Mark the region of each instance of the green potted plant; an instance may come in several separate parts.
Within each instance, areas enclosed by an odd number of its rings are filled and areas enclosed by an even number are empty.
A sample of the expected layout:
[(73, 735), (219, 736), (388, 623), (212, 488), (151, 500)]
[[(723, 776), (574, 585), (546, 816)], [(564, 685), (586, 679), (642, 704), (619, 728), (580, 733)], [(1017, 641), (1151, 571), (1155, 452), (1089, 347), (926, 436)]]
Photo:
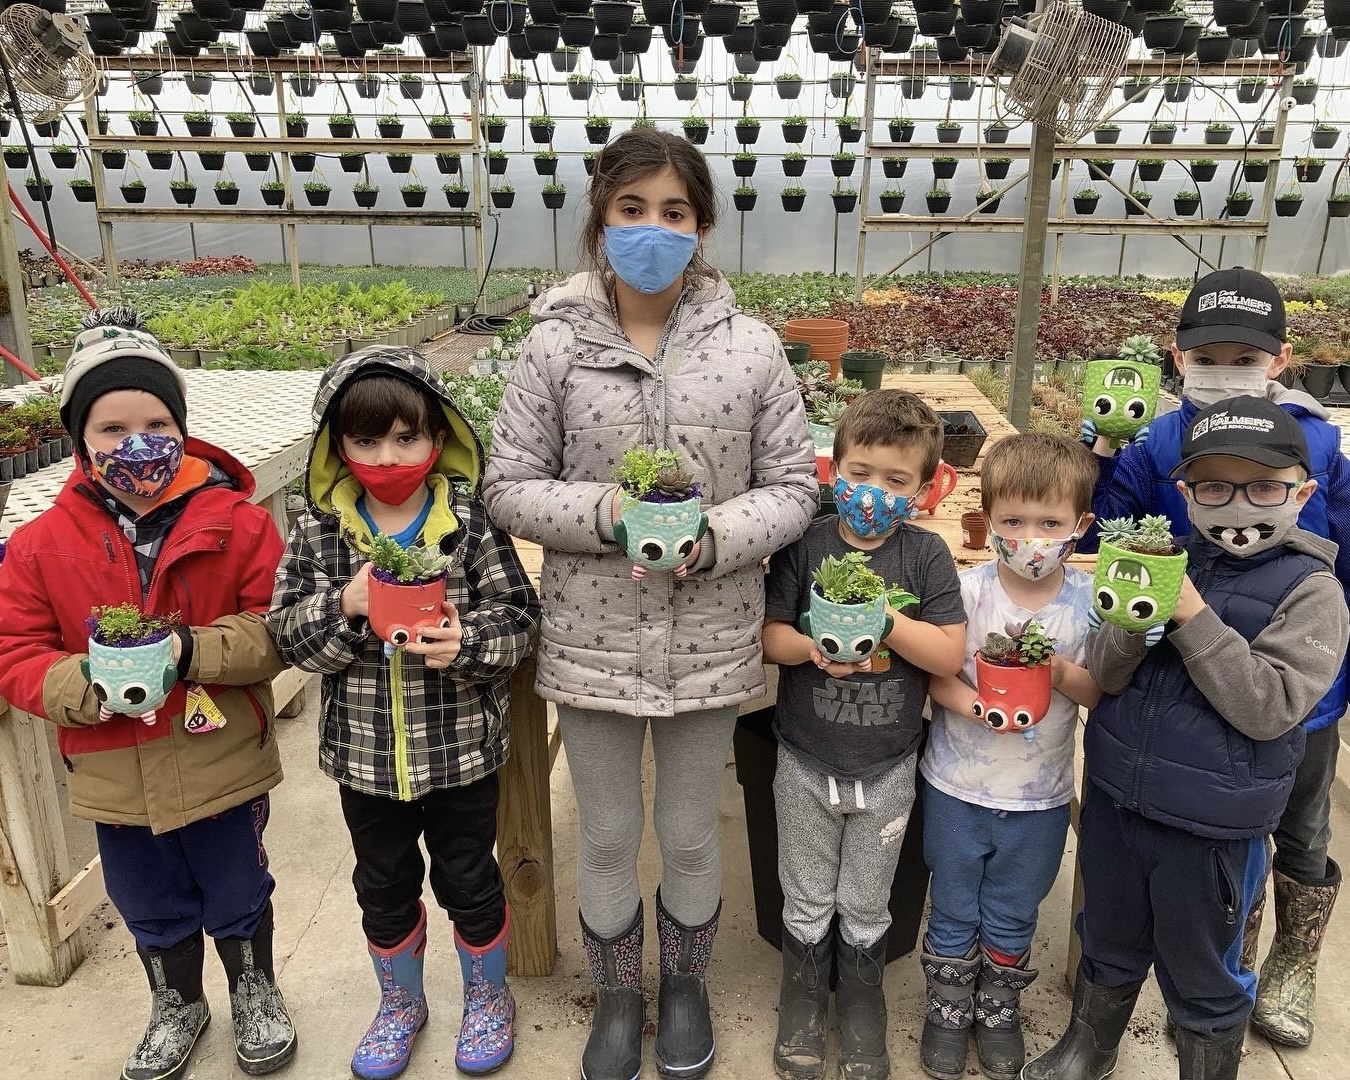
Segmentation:
[(677, 100), (684, 101), (693, 101), (697, 99), (699, 85), (697, 77), (692, 75), (678, 75), (674, 82), (673, 87)]
[(842, 187), (836, 189), (832, 192), (831, 197), (836, 213), (851, 213), (856, 208), (858, 196), (857, 189)]
[(283, 181), (276, 180), (265, 182), (260, 185), (260, 190), (264, 203), (269, 206), (279, 207), (283, 205), (285, 198), (285, 185)]
[(507, 130), (507, 121), (499, 115), (493, 114), (483, 117), (480, 121), (485, 133), (487, 141), (491, 143), (499, 143), (503, 141)]
[(467, 207), (470, 193), (464, 185), (459, 183), (446, 183), (442, 188), (448, 205), (455, 209), (463, 209)]
[(614, 524), (615, 538), (635, 564), (650, 570), (672, 570), (684, 563), (707, 530), (707, 517), (701, 510), (701, 486), (687, 463), (676, 451), (632, 446), (624, 454), (612, 477), (620, 488), (620, 513)]
[(1169, 144), (1174, 141), (1178, 125), (1169, 121), (1154, 121), (1149, 124), (1147, 136), (1150, 143), (1161, 144)]
[(339, 157), (340, 168), (347, 173), (360, 174), (365, 164), (365, 153), (361, 151), (345, 151)]
[(1233, 133), (1233, 126), (1224, 122), (1214, 121), (1206, 125), (1204, 133), (1204, 139), (1207, 144), (1217, 145), (1226, 144), (1230, 141)]
[(927, 192), (925, 197), (928, 210), (932, 214), (942, 214), (948, 210), (951, 199), (950, 192), (939, 186)]
[(499, 148), (493, 148), (487, 152), (486, 161), (489, 175), (502, 175), (506, 173), (509, 161), (506, 150)]
[(1239, 79), (1236, 90), (1237, 100), (1241, 103), (1251, 104), (1257, 102), (1267, 88), (1267, 81), (1264, 77), (1256, 76), (1244, 76)]
[(308, 119), (301, 113), (287, 113), (285, 117), (285, 123), (287, 138), (302, 138), (307, 135), (309, 126)]
[(106, 722), (119, 715), (134, 716), (149, 724), (155, 723), (157, 710), (163, 705), (178, 680), (177, 665), (174, 657), (173, 640), (178, 623), (174, 617), (146, 614), (133, 604), (94, 607), (88, 620), (89, 637), (87, 658), (80, 663), (81, 671), (90, 684), (99, 703), (99, 718)]
[(939, 180), (954, 178), (957, 167), (957, 158), (950, 156), (934, 156), (931, 161), (934, 178)]
[(636, 102), (641, 99), (644, 88), (644, 83), (641, 77), (636, 75), (622, 75), (617, 82), (618, 97), (620, 101)]
[(734, 128), (737, 141), (743, 146), (752, 145), (757, 142), (761, 127), (760, 122), (757, 118), (749, 116), (741, 116), (735, 121)]
[(1097, 125), (1094, 129), (1094, 141), (1098, 144), (1114, 144), (1118, 142), (1121, 130), (1118, 124), (1110, 122)]
[(1001, 120), (995, 120), (985, 126), (983, 133), (986, 142), (992, 144), (1005, 144), (1008, 140), (1011, 129), (1007, 123)]
[(507, 71), (502, 78), (502, 88), (505, 97), (510, 100), (523, 100), (527, 94), (530, 83), (526, 74), (521, 71)]
[(1320, 179), (1325, 167), (1325, 158), (1304, 156), (1295, 159), (1296, 177), (1300, 182), (1313, 183)]
[(946, 119), (939, 122), (936, 127), (937, 141), (941, 143), (955, 143), (959, 141), (963, 125), (955, 120)]
[(976, 696), (972, 706), (972, 713), (991, 730), (999, 733), (1020, 732), (1028, 739), (1034, 738), (1034, 726), (1043, 720), (1050, 706), (1052, 686), (1051, 658), (1054, 653), (1056, 642), (1046, 634), (1044, 626), (1033, 619), (1020, 624), (1006, 624), (1004, 633), (990, 632), (976, 654)]
[(1340, 130), (1336, 125), (1324, 122), (1320, 122), (1313, 125), (1311, 136), (1312, 146), (1317, 149), (1329, 149), (1335, 146), (1339, 138)]
[(1110, 158), (1089, 158), (1087, 161), (1090, 176), (1094, 179), (1110, 176), (1114, 170), (1115, 160)]
[(747, 212), (754, 209), (757, 199), (757, 189), (749, 184), (742, 184), (733, 191), (733, 200), (736, 211)]
[(92, 179), (77, 177), (69, 180), (68, 185), (76, 201), (87, 203), (95, 201), (95, 194)]
[(775, 89), (779, 98), (785, 100), (794, 100), (799, 97), (803, 84), (802, 76), (795, 72), (783, 72), (776, 75), (774, 81)]
[(793, 114), (784, 118), (781, 123), (783, 139), (786, 143), (799, 144), (805, 140), (808, 130), (808, 120), (800, 114)]
[(417, 73), (405, 72), (399, 75), (398, 80), (399, 90), (402, 97), (408, 100), (417, 100), (422, 98), (425, 88), (423, 77)]
[(1095, 187), (1087, 186), (1078, 190), (1073, 197), (1073, 206), (1076, 213), (1086, 215), (1094, 214), (1099, 204), (1100, 192)]
[(986, 178), (994, 180), (1003, 179), (1007, 177), (1012, 161), (1011, 157), (992, 157), (985, 160), (984, 164)]
[(346, 113), (329, 114), (327, 122), (331, 138), (354, 138), (356, 131), (356, 120), (353, 114)]
[(209, 137), (213, 133), (214, 119), (211, 113), (204, 111), (189, 111), (182, 115), (190, 136), (197, 138)]
[(1138, 177), (1140, 181), (1151, 182), (1156, 181), (1161, 178), (1165, 165), (1164, 159), (1158, 158), (1143, 158), (1138, 160)]
[(840, 556), (826, 556), (812, 573), (813, 582), (807, 611), (800, 616), (799, 627), (811, 639), (822, 656), (833, 662), (847, 663), (861, 661), (881, 647), (894, 626), (892, 615), (886, 610), (888, 603), (897, 610), (917, 602), (918, 598), (897, 589), (889, 589), (881, 576), (871, 569), (869, 555), (855, 550)]
[(709, 130), (709, 122), (704, 116), (691, 115), (684, 118), (682, 122), (682, 128), (687, 139), (694, 144), (702, 144), (706, 143)]
[(1291, 91), (1291, 95), (1297, 104), (1311, 104), (1316, 97), (1319, 86), (1318, 81), (1311, 77), (1295, 78)]
[(1098, 434), (1107, 438), (1114, 449), (1122, 445), (1153, 419), (1161, 386), (1162, 355), (1153, 339), (1147, 335), (1134, 335), (1123, 341), (1115, 357), (1092, 360), (1084, 366), (1083, 415), (1092, 421)]
[(369, 554), (371, 565), (368, 584), (369, 625), (371, 629), (386, 645), (387, 654), (412, 642), (422, 640), (419, 630), (428, 627), (446, 628), (451, 622), (444, 609), (446, 598), (446, 579), (453, 565), (453, 557), (423, 546), (404, 549), (391, 535), (379, 534), (371, 543)]
[(547, 209), (554, 210), (561, 209), (564, 204), (567, 190), (564, 184), (556, 182), (552, 182), (543, 186), (541, 193), (544, 205)]
[(461, 155), (457, 153), (440, 152), (435, 155), (435, 159), (438, 170), (442, 175), (460, 174), (461, 170)]
[(1350, 217), (1350, 191), (1333, 191), (1328, 197), (1327, 202), (1328, 216), (1338, 218)]
[[(730, 99), (737, 102), (749, 102), (753, 90), (754, 82), (751, 76), (743, 74), (736, 74), (727, 79), (727, 89)], [(636, 100), (635, 97), (629, 100)]]
[(143, 180), (133, 179), (123, 183), (119, 189), (124, 201), (130, 204), (140, 204), (145, 202), (146, 196), (146, 186)]
[(988, 187), (982, 186), (978, 191), (975, 199), (977, 211), (981, 213), (995, 213), (1001, 200), (996, 190)]
[(100, 158), (105, 170), (119, 170), (125, 167), (128, 155), (126, 150), (106, 150), (100, 152)]
[(328, 204), (331, 192), (331, 186), (323, 181), (308, 181), (303, 184), (303, 189), (309, 204), (313, 206), (324, 206)]
[(888, 131), (891, 141), (905, 143), (911, 142), (915, 128), (915, 123), (910, 117), (893, 117), (888, 124)]
[(1125, 201), (1125, 210), (1126, 216), (1144, 216), (1152, 199), (1152, 194), (1145, 189), (1136, 189), (1130, 192), (1131, 197)]
[(377, 122), (377, 131), (382, 138), (396, 139), (402, 137), (405, 127), (402, 117), (397, 114), (385, 114), (378, 117)]
[(610, 119), (606, 116), (596, 114), (587, 117), (584, 127), (588, 142), (594, 145), (603, 145), (608, 141), (611, 129)]
[(806, 156), (801, 151), (790, 151), (781, 158), (782, 171), (786, 177), (799, 177), (804, 175), (807, 162)]
[(420, 183), (412, 182), (399, 186), (405, 206), (412, 208), (424, 206), (426, 194), (426, 186)]
[(1229, 218), (1245, 217), (1248, 213), (1253, 201), (1253, 195), (1249, 190), (1239, 188), (1229, 194), (1226, 201), (1226, 208)]
[(591, 96), (594, 89), (594, 84), (591, 76), (581, 72), (574, 72), (568, 76), (567, 85), (570, 98), (577, 101), (587, 101)]
[(237, 183), (231, 180), (223, 178), (214, 183), (213, 188), (217, 201), (221, 205), (236, 205), (239, 198), (239, 191)]
[[(412, 167), (413, 157), (410, 153), (399, 152), (386, 154), (386, 159), (389, 165), (391, 172), (401, 174), (409, 173)], [(488, 158), (489, 173), (492, 173), (492, 159)]]
[(170, 181), (171, 194), (175, 202), (181, 205), (192, 206), (195, 201), (197, 189), (195, 182), (187, 178), (179, 178)]
[(6, 167), (12, 169), (23, 169), (27, 167), (29, 162), (29, 153), (25, 145), (4, 145), (2, 154)]
[(532, 139), (536, 144), (545, 145), (551, 142), (556, 129), (556, 121), (547, 113), (533, 115), (529, 121), (529, 131)]
[(782, 188), (780, 194), (783, 209), (788, 212), (799, 212), (803, 209), (805, 198), (807, 193), (805, 187), (793, 185)]
[(1191, 189), (1184, 189), (1178, 191), (1174, 196), (1174, 210), (1177, 216), (1191, 216), (1198, 211), (1200, 204), (1200, 196), (1198, 191)]
[(353, 196), (358, 207), (370, 209), (375, 206), (378, 198), (379, 186), (369, 183), (359, 182), (353, 185)]
[(1295, 217), (1301, 208), (1303, 197), (1298, 191), (1290, 189), (1277, 195), (1275, 200), (1276, 216), (1281, 217)]
[(1093, 584), (1095, 607), (1105, 621), (1131, 633), (1139, 633), (1166, 623), (1173, 615), (1187, 567), (1187, 554), (1175, 545), (1170, 520), (1162, 515), (1151, 515), (1136, 521), (1127, 517), (1102, 522), (1098, 558)]
[(128, 118), (134, 134), (138, 136), (153, 136), (158, 133), (159, 121), (152, 111), (134, 110), (128, 113)]
[(233, 136), (242, 138), (255, 136), (257, 126), (257, 121), (253, 114), (248, 112), (228, 112), (226, 116), (227, 122)]
[(537, 151), (532, 157), (535, 169), (537, 175), (546, 176), (552, 176), (556, 175), (558, 161), (556, 152), (549, 150)]
[(831, 171), (836, 178), (849, 177), (854, 171), (856, 164), (856, 154), (846, 151), (839, 151), (831, 155)]
[(906, 193), (904, 189), (894, 186), (888, 186), (880, 193), (880, 201), (882, 212), (886, 214), (897, 214), (902, 212)]
[(1192, 161), (1190, 166), (1191, 176), (1197, 183), (1206, 182), (1213, 180), (1217, 172), (1218, 163), (1216, 159), (1198, 158)]
[(846, 114), (837, 118), (835, 122), (840, 141), (845, 144), (858, 142), (862, 140), (863, 131), (860, 121), (856, 116)]
[(1264, 182), (1268, 176), (1271, 163), (1269, 159), (1248, 159), (1242, 164), (1243, 180), (1249, 183), (1257, 183)]
[(503, 185), (499, 187), (491, 189), (490, 196), (493, 206), (498, 209), (510, 208), (513, 205), (515, 193), (514, 188), (510, 185)]
[(887, 155), (882, 159), (883, 175), (889, 179), (897, 179), (904, 176), (907, 168), (908, 158), (897, 155)]

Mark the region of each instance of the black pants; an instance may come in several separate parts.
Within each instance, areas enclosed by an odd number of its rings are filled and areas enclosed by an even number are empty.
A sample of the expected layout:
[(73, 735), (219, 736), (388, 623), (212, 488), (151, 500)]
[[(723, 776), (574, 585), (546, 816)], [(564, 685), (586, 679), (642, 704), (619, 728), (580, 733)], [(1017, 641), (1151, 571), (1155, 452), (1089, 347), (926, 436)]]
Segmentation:
[(1084, 972), (1092, 983), (1110, 988), (1142, 982), (1153, 965), (1166, 1006), (1178, 1025), (1209, 1037), (1246, 1022), (1254, 1006), (1256, 975), (1240, 968), (1241, 935), (1254, 894), (1263, 887), (1266, 871), (1265, 838), (1219, 839), (1203, 837), (1153, 821), (1118, 806), (1090, 780), (1085, 787), (1080, 819), (1079, 852), (1085, 900), (1076, 924), (1083, 950)]
[(423, 838), (430, 858), (430, 881), (434, 895), (466, 942), (477, 947), (490, 943), (501, 930), (505, 916), (504, 886), (494, 854), (499, 784), (496, 773), (465, 787), (437, 790), (410, 803), (359, 792), (340, 786), (343, 814), (352, 839), (356, 862), (352, 880), (363, 915), (362, 927), (370, 943), (385, 949), (397, 946), (414, 930), (419, 918), (418, 906), (426, 868), (418, 841)]
[(1275, 870), (1303, 885), (1317, 885), (1326, 881), (1331, 809), (1330, 789), (1335, 778), (1339, 740), (1339, 720), (1325, 727), (1307, 734), (1305, 748), (1285, 810), (1274, 834), (1275, 852), (1273, 863)]

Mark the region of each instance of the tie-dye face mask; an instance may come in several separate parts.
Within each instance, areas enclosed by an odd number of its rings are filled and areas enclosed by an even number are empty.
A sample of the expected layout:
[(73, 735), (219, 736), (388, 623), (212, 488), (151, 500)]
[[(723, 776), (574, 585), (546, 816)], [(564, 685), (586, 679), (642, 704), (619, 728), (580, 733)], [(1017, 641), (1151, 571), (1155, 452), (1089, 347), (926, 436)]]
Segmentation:
[(157, 499), (170, 487), (182, 463), (185, 446), (177, 437), (162, 434), (140, 433), (128, 436), (108, 453), (90, 450), (92, 471), (108, 489), (146, 499)]
[(884, 535), (904, 521), (912, 519), (917, 513), (914, 498), (890, 493), (874, 485), (852, 483), (841, 477), (834, 482), (833, 494), (839, 519), (857, 536), (866, 538)]

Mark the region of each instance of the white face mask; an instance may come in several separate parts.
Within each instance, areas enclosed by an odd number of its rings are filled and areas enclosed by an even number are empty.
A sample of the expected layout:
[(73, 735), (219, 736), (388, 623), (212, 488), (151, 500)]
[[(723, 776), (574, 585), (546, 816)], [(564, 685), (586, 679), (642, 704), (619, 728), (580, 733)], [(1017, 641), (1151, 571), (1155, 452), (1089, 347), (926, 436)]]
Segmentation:
[(1185, 370), (1183, 384), (1183, 395), (1202, 409), (1232, 397), (1249, 396), (1265, 398), (1268, 381), (1267, 366), (1205, 365), (1191, 364)]
[(1038, 580), (1054, 573), (1073, 552), (1079, 534), (1077, 522), (1074, 530), (1068, 538), (1029, 537), (1025, 538), (1009, 538), (990, 531), (991, 544), (1000, 562), (1020, 576), (1029, 580)]
[(1196, 532), (1219, 547), (1238, 557), (1248, 557), (1283, 543), (1288, 533), (1293, 529), (1302, 508), (1291, 493), (1287, 503), (1276, 507), (1258, 507), (1250, 504), (1236, 494), (1230, 503), (1221, 507), (1208, 507), (1197, 504), (1188, 496), (1188, 513)]

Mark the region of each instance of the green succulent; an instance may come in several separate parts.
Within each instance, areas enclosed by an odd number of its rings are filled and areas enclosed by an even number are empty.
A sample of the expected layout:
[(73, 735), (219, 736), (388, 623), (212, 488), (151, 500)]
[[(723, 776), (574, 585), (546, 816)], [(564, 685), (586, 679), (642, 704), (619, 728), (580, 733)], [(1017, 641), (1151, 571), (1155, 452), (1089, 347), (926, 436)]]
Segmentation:
[(869, 567), (869, 556), (860, 551), (851, 551), (841, 556), (826, 556), (811, 574), (825, 599), (833, 603), (848, 604), (860, 604), (873, 602), (887, 591), (884, 580)]

